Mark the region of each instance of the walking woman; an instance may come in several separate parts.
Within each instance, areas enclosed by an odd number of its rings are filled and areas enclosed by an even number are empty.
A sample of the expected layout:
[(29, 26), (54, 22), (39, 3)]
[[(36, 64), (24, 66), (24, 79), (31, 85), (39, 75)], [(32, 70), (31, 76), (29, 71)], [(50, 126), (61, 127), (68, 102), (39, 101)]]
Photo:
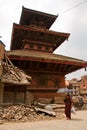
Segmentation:
[(65, 114), (67, 119), (71, 119), (71, 110), (72, 104), (72, 100), (69, 94), (67, 94), (64, 100), (65, 104)]

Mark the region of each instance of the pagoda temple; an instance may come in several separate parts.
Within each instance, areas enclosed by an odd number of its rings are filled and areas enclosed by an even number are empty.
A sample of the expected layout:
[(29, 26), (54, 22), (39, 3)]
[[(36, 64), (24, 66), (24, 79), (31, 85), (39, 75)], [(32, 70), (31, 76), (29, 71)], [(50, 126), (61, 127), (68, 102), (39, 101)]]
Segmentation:
[[(59, 16), (46, 13), (33, 10), (22, 7), (22, 11), (19, 24), (13, 23), (13, 27), (12, 31), (11, 42), (10, 51), (6, 51), (7, 56), (8, 56), (14, 65), (23, 70), (27, 73), (26, 74), (30, 75), (32, 78), (31, 84), (24, 89), (24, 91), (28, 97), (31, 93), (34, 97), (34, 99), (43, 98), (53, 98), (57, 96), (57, 90), (65, 86), (65, 75), (80, 69), (85, 68), (87, 67), (87, 62), (82, 60), (64, 56), (62, 55), (52, 53), (63, 43), (63, 42), (69, 38), (70, 34), (66, 33), (58, 32), (50, 30), (50, 28), (57, 18)], [(10, 94), (14, 93), (14, 91), (11, 86), (7, 85), (9, 86), (5, 86), (5, 91), (12, 93)], [(22, 91), (23, 94), (23, 90), (21, 87), (20, 92)], [(9, 89), (6, 88), (10, 87), (9, 88)]]

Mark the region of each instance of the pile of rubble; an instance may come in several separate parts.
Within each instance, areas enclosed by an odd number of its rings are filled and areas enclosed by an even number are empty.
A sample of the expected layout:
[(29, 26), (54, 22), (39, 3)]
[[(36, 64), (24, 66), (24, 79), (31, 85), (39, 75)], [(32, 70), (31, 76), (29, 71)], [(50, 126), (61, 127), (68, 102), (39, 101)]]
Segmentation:
[(12, 83), (10, 84), (23, 85), (30, 85), (31, 80), (32, 80), (31, 76), (27, 75), (24, 71), (13, 65), (13, 64), (10, 60), (6, 55), (5, 53), (5, 56), (4, 61), (1, 62), (2, 72), (0, 76), (0, 81), (4, 83), (10, 83), (8, 84)]
[(23, 122), (28, 121), (32, 121), (47, 120), (53, 119), (57, 118), (55, 119), (60, 119), (64, 117), (64, 113), (60, 112), (55, 112), (56, 114), (54, 115), (50, 113), (54, 111), (50, 110), (48, 110), (36, 107), (37, 106), (31, 106), (20, 104), (18, 105), (12, 105), (8, 106), (0, 107), (0, 121), (5, 122), (10, 121), (14, 121), (18, 122), (22, 121)]

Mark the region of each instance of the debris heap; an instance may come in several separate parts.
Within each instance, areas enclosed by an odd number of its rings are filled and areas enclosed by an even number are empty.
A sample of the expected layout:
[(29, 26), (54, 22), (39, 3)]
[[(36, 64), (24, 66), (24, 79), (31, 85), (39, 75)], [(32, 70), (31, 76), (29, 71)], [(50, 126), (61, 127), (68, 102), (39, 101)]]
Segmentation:
[(32, 77), (24, 73), (25, 72), (17, 67), (15, 67), (6, 55), (5, 53), (5, 57), (3, 62), (2, 63), (2, 68), (3, 68), (1, 77), (0, 78), (1, 82), (8, 83), (16, 84), (25, 85), (29, 85), (31, 81), (32, 78), (30, 78)]
[(0, 119), (2, 122), (11, 121), (15, 121), (20, 122), (24, 121), (22, 122), (27, 121), (36, 121), (43, 120), (47, 120), (56, 119), (54, 118), (59, 119), (64, 117), (64, 116), (62, 112), (58, 112), (58, 114), (56, 111), (56, 116), (52, 116), (46, 113), (40, 111), (36, 111), (34, 106), (30, 106), (22, 104), (16, 104), (18, 105), (14, 105), (10, 106), (12, 105), (8, 106), (0, 107)]

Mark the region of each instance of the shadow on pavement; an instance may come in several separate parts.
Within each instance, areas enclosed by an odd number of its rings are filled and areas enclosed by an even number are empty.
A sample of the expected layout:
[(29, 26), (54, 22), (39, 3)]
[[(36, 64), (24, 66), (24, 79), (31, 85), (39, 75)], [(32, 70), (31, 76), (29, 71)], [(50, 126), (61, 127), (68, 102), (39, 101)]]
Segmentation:
[(70, 119), (73, 121), (82, 121), (84, 119), (75, 118)]

